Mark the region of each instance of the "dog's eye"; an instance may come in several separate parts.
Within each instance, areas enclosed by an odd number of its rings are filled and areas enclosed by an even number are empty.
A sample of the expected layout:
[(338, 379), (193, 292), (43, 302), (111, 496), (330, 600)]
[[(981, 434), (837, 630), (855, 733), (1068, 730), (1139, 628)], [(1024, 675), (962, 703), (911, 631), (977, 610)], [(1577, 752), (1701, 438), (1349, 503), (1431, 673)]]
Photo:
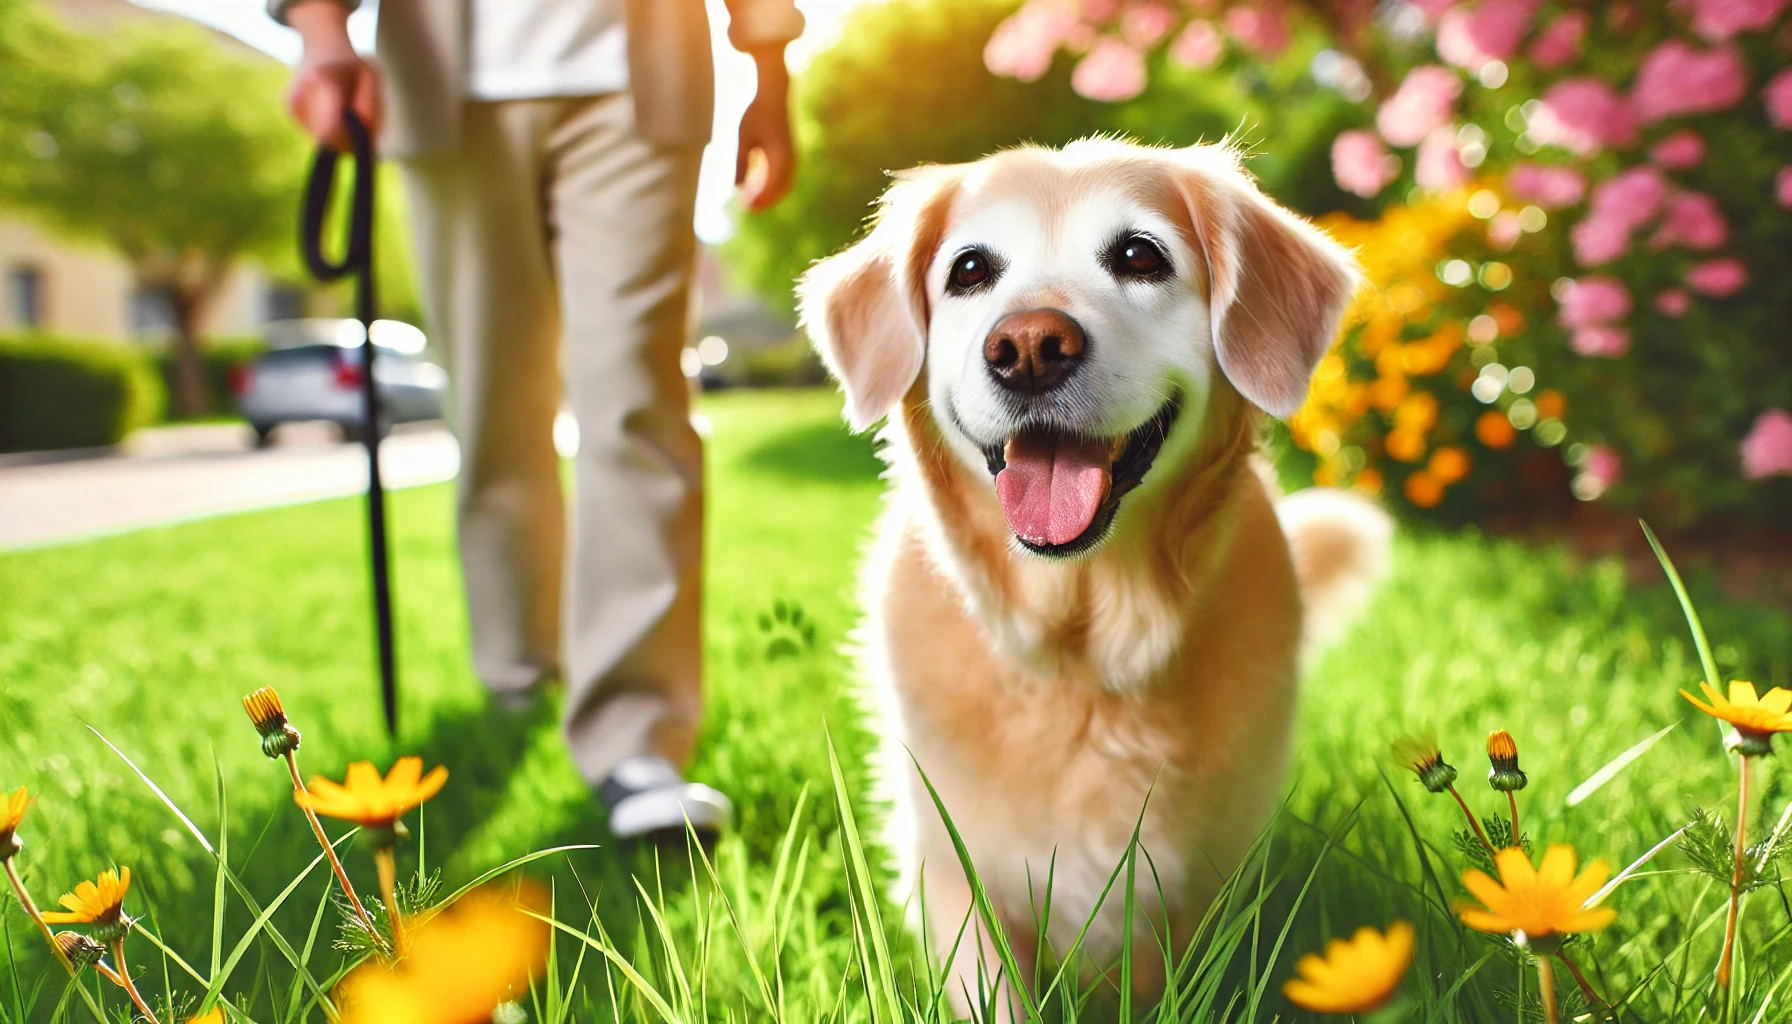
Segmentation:
[(960, 254), (954, 261), (948, 276), (947, 289), (948, 294), (960, 294), (969, 292), (992, 281), (997, 271), (994, 259), (989, 253), (981, 249), (970, 249)]
[(1104, 256), (1104, 262), (1111, 273), (1118, 277), (1151, 280), (1163, 279), (1173, 272), (1167, 257), (1157, 243), (1144, 235), (1130, 235), (1117, 241)]

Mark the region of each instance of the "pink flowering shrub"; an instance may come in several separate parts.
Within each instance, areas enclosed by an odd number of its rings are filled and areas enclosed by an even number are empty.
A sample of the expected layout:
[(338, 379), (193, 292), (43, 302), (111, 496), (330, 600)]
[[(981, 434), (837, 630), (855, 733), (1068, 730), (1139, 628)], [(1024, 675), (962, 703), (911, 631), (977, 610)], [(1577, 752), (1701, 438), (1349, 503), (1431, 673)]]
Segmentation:
[[(1459, 375), (1462, 395), (1442, 402), (1472, 420), (1489, 404), (1510, 411), (1522, 397), (1484, 383), (1478, 365), (1518, 366), (1566, 396), (1565, 437), (1536, 435), (1530, 411), (1509, 418), (1524, 443), (1556, 449), (1571, 478), (1598, 481), (1574, 494), (1636, 507), (1670, 524), (1724, 513), (1792, 522), (1792, 357), (1783, 340), (1792, 313), (1792, 125), (1792, 0), (1673, 0), (1595, 5), (1579, 0), (1423, 0), (1396, 17), (1369, 0), (1027, 0), (1009, 22), (1054, 31), (1074, 60), (1115, 65), (1077, 88), (1089, 97), (1137, 91), (1133, 71), (1156, 65), (1112, 58), (1034, 11), (1072, 12), (1096, 41), (1112, 37), (1142, 52), (1159, 36), (1171, 62), (1221, 75), (1255, 75), (1266, 56), (1284, 52), (1312, 63), (1312, 80), (1358, 106), (1358, 117), (1333, 130), (1329, 156), (1339, 206), (1360, 217), (1460, 191), (1481, 228), (1456, 233), (1437, 254), (1438, 266), (1467, 266), (1448, 280), (1481, 283), (1489, 265), (1517, 281), (1499, 301), (1523, 331), (1495, 328), (1474, 287), (1444, 295), (1439, 316), (1457, 317), (1478, 363), (1453, 362), (1439, 372)], [(1150, 11), (1149, 33), (1128, 26), (1144, 8)]]

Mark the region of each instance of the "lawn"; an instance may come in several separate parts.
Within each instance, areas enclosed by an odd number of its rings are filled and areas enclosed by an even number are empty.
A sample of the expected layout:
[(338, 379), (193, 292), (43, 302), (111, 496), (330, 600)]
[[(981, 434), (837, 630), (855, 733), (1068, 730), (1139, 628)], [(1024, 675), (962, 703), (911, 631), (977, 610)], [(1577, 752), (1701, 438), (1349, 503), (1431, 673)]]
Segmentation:
[[(630, 876), (664, 909), (692, 1002), (714, 1019), (755, 1019), (760, 996), (715, 884), (679, 856), (657, 866), (650, 850), (614, 849), (551, 724), (551, 711), (491, 712), (467, 667), (448, 487), (399, 492), (392, 500), (403, 697), (400, 739), (384, 738), (370, 666), (358, 504), (344, 500), (208, 520), (0, 557), (0, 789), (28, 784), (37, 794), (19, 864), (40, 903), (114, 862), (134, 868), (133, 908), (190, 963), (203, 966), (212, 949), (213, 860), (94, 732), (116, 744), (216, 841), (225, 801), (230, 861), (251, 891), (268, 900), (311, 861), (316, 849), (237, 703), (253, 687), (276, 686), (303, 735), (306, 770), (338, 774), (346, 761), (414, 752), (452, 772), (403, 857), (456, 883), (527, 851), (567, 844), (603, 844), (531, 866), (554, 882), (558, 916), (582, 928), (589, 893), (612, 937), (668, 992), (679, 977)], [(1291, 797), (1245, 887), (1252, 900), (1211, 976), (1228, 1019), (1269, 1020), (1290, 1010), (1276, 993), (1296, 957), (1355, 927), (1405, 917), (1419, 924), (1420, 952), (1406, 990), (1417, 1020), (1517, 1020), (1518, 969), (1499, 944), (1451, 923), (1463, 859), (1449, 840), (1460, 813), (1388, 763), (1387, 746), (1400, 733), (1435, 727), (1468, 799), (1489, 815), (1502, 805), (1482, 782), (1484, 736), (1500, 726), (1517, 735), (1532, 785), (1521, 794), (1527, 834), (1624, 865), (1683, 824), (1695, 804), (1733, 813), (1735, 777), (1712, 728), (1675, 693), (1701, 677), (1680, 611), (1667, 587), (1630, 582), (1619, 565), (1467, 534), (1402, 536), (1395, 572), (1359, 628), (1317, 661), (1305, 685)], [(855, 621), (853, 570), (882, 488), (869, 444), (839, 429), (836, 398), (816, 391), (712, 396), (707, 621), (708, 709), (694, 776), (719, 784), (740, 804), (739, 829), (714, 852), (720, 882), (756, 955), (775, 958), (787, 1019), (873, 1019), (855, 946), (855, 916), (827, 752), (831, 736), (867, 835), (878, 810), (861, 799), (870, 734), (853, 698), (851, 662), (840, 652)], [(1725, 893), (1670, 850), (1612, 898), (1621, 919), (1582, 950), (1596, 984), (1614, 995), (1640, 985), (1626, 1020), (1694, 1019), (1721, 934)], [(1768, 685), (1792, 685), (1792, 619), (1767, 609), (1724, 603), (1692, 580), (1722, 671)], [(1749, 903), (1742, 980), (1761, 1021), (1785, 1019), (1792, 1001), (1792, 907), (1771, 888)], [(16, 903), (3, 904), (15, 965), (0, 975), (0, 1019), (49, 1020), (60, 987)], [(292, 973), (265, 937), (224, 989), (255, 1020), (279, 1020)], [(611, 988), (627, 982), (588, 961), (577, 985), (560, 976), (576, 1020), (610, 1019)], [(1678, 722), (1647, 754), (1572, 808), (1566, 795), (1626, 749)], [(1772, 759), (1755, 776), (1759, 815), (1775, 820), (1792, 799), (1792, 773)], [(134, 939), (145, 988), (191, 999), (201, 990)], [(316, 875), (273, 922), (297, 946), (309, 930), (324, 884)], [(925, 986), (925, 961), (898, 925), (889, 924), (899, 984)], [(253, 914), (231, 902), (225, 934), (241, 934)], [(336, 957), (319, 942), (313, 969), (327, 976)], [(622, 1012), (651, 1019), (637, 995), (623, 995)], [(364, 854), (349, 854), (351, 871), (369, 872)]]

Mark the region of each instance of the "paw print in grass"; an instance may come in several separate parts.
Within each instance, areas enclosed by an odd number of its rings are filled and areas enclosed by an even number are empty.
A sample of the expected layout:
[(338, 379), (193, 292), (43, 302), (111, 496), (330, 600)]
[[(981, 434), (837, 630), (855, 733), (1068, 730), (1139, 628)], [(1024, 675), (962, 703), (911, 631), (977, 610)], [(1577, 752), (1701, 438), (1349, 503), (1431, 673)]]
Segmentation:
[(760, 612), (758, 619), (758, 626), (764, 641), (763, 651), (765, 660), (774, 661), (803, 654), (814, 649), (816, 633), (815, 624), (806, 616), (800, 603), (779, 598), (775, 601), (771, 612)]

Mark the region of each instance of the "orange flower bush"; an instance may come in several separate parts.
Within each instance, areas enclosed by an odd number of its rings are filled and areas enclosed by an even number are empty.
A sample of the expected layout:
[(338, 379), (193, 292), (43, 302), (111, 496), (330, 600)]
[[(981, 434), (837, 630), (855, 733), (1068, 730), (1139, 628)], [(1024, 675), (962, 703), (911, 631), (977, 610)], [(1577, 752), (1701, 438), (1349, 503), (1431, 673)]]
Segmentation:
[[(1340, 241), (1356, 249), (1368, 279), (1349, 312), (1334, 350), (1319, 365), (1307, 403), (1288, 424), (1294, 444), (1316, 456), (1316, 483), (1352, 487), (1415, 510), (1454, 509), (1465, 515), (1516, 497), (1526, 476), (1546, 478), (1562, 491), (1561, 456), (1544, 452), (1565, 440), (1567, 403), (1560, 391), (1542, 386), (1518, 306), (1499, 295), (1521, 284), (1511, 265), (1493, 258), (1478, 263), (1444, 258), (1484, 229), (1478, 217), (1501, 205), (1491, 190), (1470, 188), (1389, 207), (1380, 220), (1366, 223), (1335, 215), (1320, 222)], [(1547, 467), (1540, 475), (1530, 464)]]

